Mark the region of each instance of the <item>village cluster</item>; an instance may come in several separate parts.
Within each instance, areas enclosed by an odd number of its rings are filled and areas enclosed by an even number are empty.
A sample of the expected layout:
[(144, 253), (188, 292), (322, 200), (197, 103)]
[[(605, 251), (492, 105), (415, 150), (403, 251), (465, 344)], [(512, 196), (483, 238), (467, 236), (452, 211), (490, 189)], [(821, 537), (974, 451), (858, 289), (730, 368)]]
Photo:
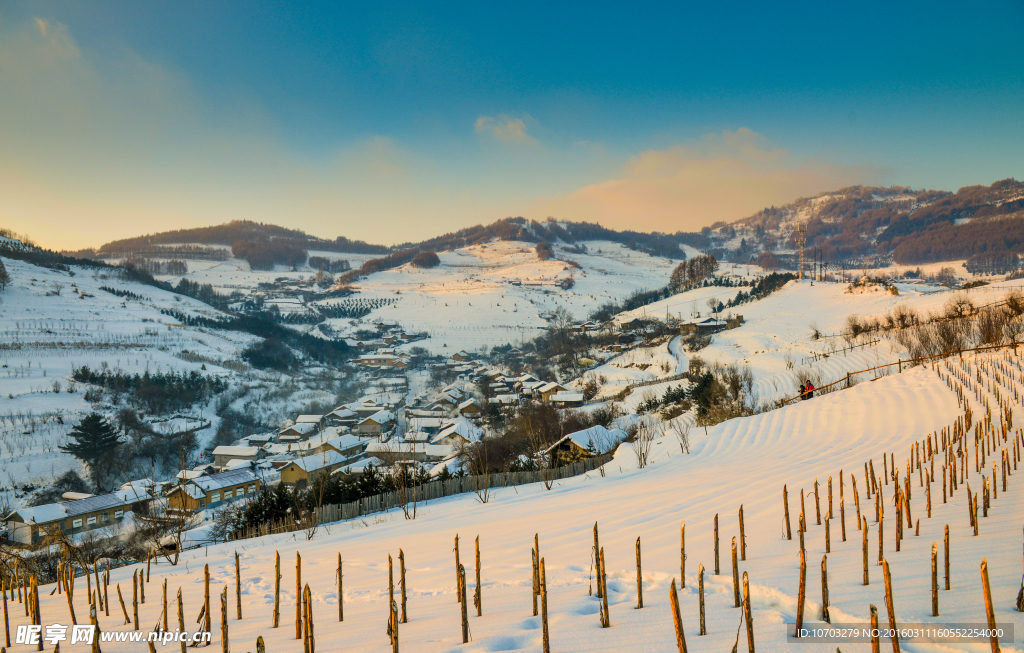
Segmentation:
[[(5, 517), (11, 540), (24, 544), (41, 542), (49, 527), (59, 526), (70, 535), (119, 524), (130, 511), (149, 511), (153, 501), (165, 501), (168, 512), (193, 514), (201, 521), (214, 520), (218, 509), (230, 502), (255, 495), (263, 486), (280, 484), (302, 490), (321, 474), (363, 475), (370, 466), (380, 469), (423, 469), (430, 476), (463, 473), (461, 455), (465, 446), (480, 439), (483, 429), (480, 423), (487, 403), (509, 415), (523, 402), (536, 401), (562, 408), (582, 407), (585, 396), (568, 386), (527, 373), (512, 375), (475, 359), (467, 351), (459, 351), (439, 364), (454, 380), (438, 390), (421, 392), (409, 399), (409, 378), (394, 374), (404, 369), (408, 354), (384, 347), (356, 359), (369, 377), (362, 397), (323, 414), (301, 414), (279, 431), (251, 435), (231, 445), (217, 446), (196, 465), (163, 482), (145, 478), (125, 483), (117, 490), (100, 496), (67, 491), (60, 502), (17, 509)], [(590, 429), (566, 435), (551, 449), (573, 448), (575, 458), (591, 456), (593, 434)], [(389, 334), (372, 345), (394, 343)], [(487, 385), (489, 397), (478, 396), (481, 385)]]

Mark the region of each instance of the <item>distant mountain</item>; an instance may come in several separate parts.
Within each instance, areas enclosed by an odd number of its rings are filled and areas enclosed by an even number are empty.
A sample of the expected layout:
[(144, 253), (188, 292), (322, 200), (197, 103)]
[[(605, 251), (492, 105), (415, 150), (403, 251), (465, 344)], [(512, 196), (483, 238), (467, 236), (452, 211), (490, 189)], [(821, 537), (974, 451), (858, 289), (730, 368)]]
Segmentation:
[(236, 256), (259, 249), (264, 258), (277, 263), (302, 259), (307, 250), (380, 255), (366, 271), (353, 270), (353, 276), (400, 265), (422, 251), (444, 251), (495, 240), (559, 243), (570, 248), (581, 241), (608, 240), (641, 252), (676, 260), (684, 258), (683, 245), (714, 254), (722, 261), (791, 265), (799, 249), (799, 224), (804, 226), (807, 252), (829, 262), (859, 265), (870, 259), (907, 265), (966, 259), (970, 270), (993, 271), (1016, 269), (1019, 256), (1024, 254), (1024, 183), (1007, 178), (987, 186), (968, 186), (956, 191), (916, 190), (906, 187), (851, 186), (764, 210), (730, 223), (720, 222), (696, 232), (667, 233), (611, 230), (593, 222), (534, 221), (515, 216), (445, 234), (430, 239), (388, 247), (344, 238), (322, 239), (297, 230), (249, 221), (234, 221), (217, 226), (171, 231), (109, 242), (97, 250), (82, 250), (74, 255), (107, 258), (145, 257), (166, 258), (217, 258), (227, 255), (213, 246), (232, 247)]
[(238, 220), (216, 226), (176, 230), (113, 241), (104, 245), (94, 252), (100, 257), (118, 257), (131, 253), (143, 252), (169, 245), (186, 244), (218, 245), (231, 247), (240, 242), (272, 242), (307, 250), (316, 250), (351, 253), (374, 254), (385, 254), (391, 251), (388, 247), (350, 240), (340, 236), (333, 240), (322, 239), (297, 230), (245, 220)]
[(1024, 183), (1010, 178), (986, 186), (963, 187), (955, 193), (934, 190), (916, 191), (906, 187), (849, 187), (807, 198), (779, 207), (769, 207), (753, 215), (730, 224), (718, 223), (710, 229), (711, 249), (719, 258), (748, 261), (766, 252), (794, 253), (798, 248), (798, 224), (805, 224), (806, 248), (818, 250), (825, 261), (839, 262), (878, 257), (907, 265), (966, 259), (969, 267), (979, 269), (1016, 268), (1018, 255), (1024, 254)]

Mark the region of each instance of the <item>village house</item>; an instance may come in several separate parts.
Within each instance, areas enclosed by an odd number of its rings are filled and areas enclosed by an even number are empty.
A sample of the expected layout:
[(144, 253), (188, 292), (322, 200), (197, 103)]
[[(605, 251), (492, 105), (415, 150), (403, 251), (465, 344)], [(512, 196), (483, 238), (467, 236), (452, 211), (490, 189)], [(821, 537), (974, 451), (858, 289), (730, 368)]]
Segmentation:
[(383, 433), (389, 431), (394, 421), (394, 415), (389, 411), (385, 410), (381, 410), (370, 416), (365, 418), (358, 423), (356, 429), (357, 433), (366, 435), (379, 436)]
[(194, 478), (172, 488), (167, 492), (168, 510), (175, 512), (194, 512), (219, 505), (224, 502), (252, 495), (259, 491), (261, 483), (255, 472), (248, 467)]
[(254, 446), (232, 446), (222, 445), (217, 447), (213, 450), (214, 466), (221, 467), (227, 465), (229, 461), (235, 460), (254, 461), (259, 460), (263, 456), (263, 451), (260, 447)]
[(119, 523), (127, 511), (147, 511), (152, 497), (133, 488), (123, 488), (114, 492), (74, 500), (18, 509), (4, 516), (10, 539), (20, 544), (29, 545), (39, 544), (45, 537), (47, 530), (57, 528), (68, 534), (74, 534)]
[(555, 393), (549, 396), (549, 402), (563, 408), (570, 407), (579, 407), (583, 405), (584, 401), (584, 397), (582, 393), (566, 391)]
[(306, 488), (313, 480), (317, 476), (324, 473), (330, 473), (348, 463), (350, 459), (333, 449), (326, 449), (321, 452), (302, 457), (287, 463), (280, 469), (281, 483), (288, 486), (294, 486), (300, 489)]
[(552, 395), (562, 392), (567, 392), (568, 388), (556, 382), (549, 382), (534, 389), (534, 395), (539, 397), (542, 402), (550, 402)]
[(728, 324), (726, 321), (718, 320), (712, 317), (698, 318), (685, 321), (680, 324), (680, 334), (695, 334), (702, 335), (715, 333), (728, 329)]
[(366, 451), (367, 458), (375, 458), (388, 464), (393, 461), (412, 461), (421, 462), (440, 461), (454, 456), (454, 449), (450, 446), (444, 445), (403, 442), (390, 442), (388, 443), (370, 443)]
[(297, 423), (280, 430), (279, 433), (279, 441), (283, 439), (283, 436), (296, 436), (300, 438), (304, 438), (315, 432), (317, 430), (316, 425), (307, 423)]
[(483, 410), (478, 401), (474, 398), (470, 398), (459, 404), (456, 410), (459, 415), (467, 417), (479, 416)]
[(600, 425), (568, 434), (562, 437), (544, 452), (549, 459), (550, 467), (558, 467), (584, 459), (592, 457), (596, 453), (612, 449), (626, 438), (627, 434), (620, 429), (609, 429)]

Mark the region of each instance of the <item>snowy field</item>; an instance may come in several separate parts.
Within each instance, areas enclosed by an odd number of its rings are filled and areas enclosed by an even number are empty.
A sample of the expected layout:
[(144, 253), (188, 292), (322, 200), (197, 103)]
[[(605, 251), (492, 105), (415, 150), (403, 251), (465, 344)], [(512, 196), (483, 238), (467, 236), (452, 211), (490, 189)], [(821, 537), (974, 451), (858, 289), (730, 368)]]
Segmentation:
[[(76, 268), (73, 275), (8, 259), (3, 260), (13, 282), (0, 297), (0, 485), (20, 483), (44, 484), (55, 475), (81, 467), (77, 461), (57, 450), (66, 440), (67, 431), (92, 407), (84, 398), (85, 388), (71, 380), (72, 369), (84, 366), (133, 374), (200, 370), (204, 364), (208, 374), (230, 376), (234, 373), (218, 363), (237, 358), (240, 351), (256, 338), (243, 333), (185, 327), (160, 311), (167, 308), (187, 315), (217, 317), (219, 313), (202, 302), (144, 285), (125, 281), (108, 272)], [(120, 297), (105, 290), (103, 286), (133, 292), (138, 298)], [(196, 422), (210, 419), (213, 411), (196, 410), (191, 416)]]
[[(317, 650), (387, 651), (388, 557), (403, 548), (408, 572), (408, 622), (399, 628), (402, 651), (541, 651), (541, 619), (531, 615), (530, 549), (537, 532), (546, 570), (551, 651), (674, 651), (676, 647), (669, 605), (669, 584), (680, 577), (680, 524), (686, 524), (685, 587), (679, 595), (688, 650), (729, 651), (736, 640), (741, 611), (733, 607), (730, 542), (738, 533), (737, 511), (744, 506), (747, 556), (738, 569), (749, 574), (756, 646), (759, 651), (787, 651), (786, 624), (795, 620), (799, 572), (799, 548), (796, 526), (801, 490), (807, 491), (807, 623), (821, 620), (821, 563), (825, 550), (825, 526), (816, 524), (813, 486), (818, 481), (823, 522), (828, 513), (827, 482), (833, 480), (834, 498), (827, 567), (832, 623), (867, 622), (870, 604), (878, 607), (882, 625), (887, 621), (873, 499), (867, 497), (863, 466), (870, 459), (881, 477), (882, 456), (893, 453), (901, 471), (912, 444), (952, 424), (963, 412), (946, 381), (930, 368), (919, 368), (772, 412), (733, 420), (691, 435), (691, 452), (684, 455), (671, 435), (655, 444), (648, 467), (640, 470), (628, 445), (623, 445), (603, 476), (596, 472), (557, 483), (549, 492), (540, 484), (494, 492), (486, 504), (470, 494), (421, 505), (416, 520), (405, 520), (400, 510), (323, 527), (308, 541), (304, 532), (241, 541), (187, 553), (177, 567), (156, 564), (139, 613), (143, 631), (151, 629), (161, 613), (159, 585), (166, 579), (171, 600), (182, 587), (186, 627), (193, 627), (202, 604), (204, 565), (210, 565), (214, 645), (220, 647), (218, 594), (227, 586), (230, 644), (232, 651), (252, 651), (260, 634), (270, 651), (300, 650), (295, 637), (295, 552), (302, 554), (302, 579), (311, 589)], [(932, 486), (932, 514), (927, 518), (925, 491), (911, 473), (913, 515), (920, 523), (920, 536), (906, 528), (900, 552), (895, 551), (893, 484), (881, 485), (885, 503), (884, 555), (892, 571), (895, 612), (899, 623), (985, 623), (979, 564), (987, 557), (997, 621), (1022, 631), (1024, 616), (1012, 609), (1019, 585), (1024, 488), (1016, 471), (997, 495), (975, 538), (968, 523), (964, 485), (944, 504), (937, 481)], [(483, 617), (470, 610), (471, 643), (463, 646), (455, 592), (453, 539), (458, 533), (471, 596), (473, 592), (473, 539), (480, 536)], [(600, 628), (598, 600), (591, 593), (593, 526), (598, 521), (607, 565), (611, 628)], [(942, 533), (949, 524), (951, 591), (939, 591), (940, 617), (931, 617), (930, 554), (933, 541), (939, 544), (939, 583), (942, 588)], [(856, 476), (861, 510), (867, 519), (870, 585), (862, 585), (862, 554), (851, 475)], [(67, 621), (66, 599), (40, 587), (42, 622)], [(988, 641), (971, 644), (902, 643), (909, 651), (984, 651)], [(272, 629), (275, 549), (282, 557), (281, 628)], [(705, 568), (707, 636), (698, 636), (698, 566)], [(243, 621), (235, 618), (233, 551), (241, 556)], [(635, 559), (636, 538), (642, 538), (644, 608), (638, 611)], [(344, 557), (345, 622), (338, 623), (337, 554)], [(103, 630), (126, 630), (116, 601), (109, 617), (99, 617)], [(787, 484), (794, 539), (785, 539), (782, 487)], [(129, 589), (136, 566), (114, 570), (111, 581)], [(719, 517), (720, 574), (715, 576), (714, 519)], [(971, 461), (966, 481), (976, 493), (982, 482)], [(833, 653), (837, 644), (803, 644), (802, 650)], [(140, 645), (106, 643), (104, 651), (137, 651)], [(85, 592), (76, 592), (76, 613), (86, 614)], [(27, 622), (18, 605), (12, 611), (12, 627)], [(841, 650), (868, 650), (868, 644), (838, 644)], [(846, 541), (841, 537), (840, 495), (845, 513)], [(981, 414), (979, 401), (971, 397), (976, 422)], [(1003, 651), (1021, 651), (1020, 645), (1003, 642)], [(1003, 362), (1020, 372), (1017, 358)], [(741, 630), (738, 650), (747, 646)]]

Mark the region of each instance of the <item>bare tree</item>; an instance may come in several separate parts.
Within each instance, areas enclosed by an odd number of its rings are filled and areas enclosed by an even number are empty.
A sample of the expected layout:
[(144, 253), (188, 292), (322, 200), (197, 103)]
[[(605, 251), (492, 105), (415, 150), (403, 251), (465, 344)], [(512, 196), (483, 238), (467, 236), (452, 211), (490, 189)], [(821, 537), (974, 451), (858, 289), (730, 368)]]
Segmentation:
[(676, 437), (681, 449), (681, 453), (686, 454), (690, 453), (689, 435), (692, 425), (682, 417), (678, 417), (668, 422), (668, 429)]
[(662, 428), (659, 421), (642, 419), (637, 426), (637, 430), (631, 443), (631, 447), (637, 460), (638, 468), (642, 469), (646, 467), (648, 463), (651, 450), (654, 440), (662, 434)]
[(408, 461), (404, 459), (399, 444), (385, 446), (377, 456), (390, 471), (397, 494), (401, 503), (404, 515), (407, 520), (415, 519), (417, 515), (418, 491), (415, 480), (410, 473)]
[(478, 442), (472, 443), (460, 442), (458, 446), (458, 455), (463, 467), (472, 477), (474, 484), (474, 488), (478, 501), (485, 504), (490, 501), (490, 479), (489, 446), (488, 439), (485, 434)]

